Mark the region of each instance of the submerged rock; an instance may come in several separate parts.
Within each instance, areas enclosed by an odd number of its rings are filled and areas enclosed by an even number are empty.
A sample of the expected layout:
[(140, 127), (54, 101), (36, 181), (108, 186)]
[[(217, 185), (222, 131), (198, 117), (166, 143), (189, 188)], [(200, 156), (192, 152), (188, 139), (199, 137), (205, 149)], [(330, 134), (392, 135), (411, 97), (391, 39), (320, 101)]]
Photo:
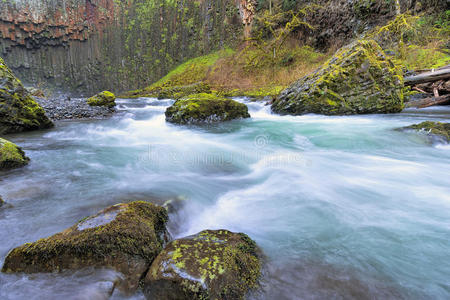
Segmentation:
[(115, 106), (116, 105), (115, 100), (116, 98), (114, 94), (108, 91), (104, 91), (100, 93), (99, 93), (92, 97), (87, 99), (87, 103), (91, 106), (105, 106), (111, 108)]
[(165, 225), (167, 221), (167, 211), (163, 208), (146, 202), (138, 201), (127, 204), (118, 204), (103, 210), (97, 214), (82, 220), (64, 231), (47, 238), (41, 239), (33, 243), (28, 243), (14, 249), (8, 254), (3, 265), (2, 272), (23, 272), (28, 273), (61, 271), (65, 269), (78, 269), (89, 266), (110, 267), (124, 274), (126, 278), (124, 285), (127, 289), (133, 290), (137, 288), (140, 279), (148, 269), (150, 264), (162, 249), (167, 232)]
[(330, 115), (343, 115), (377, 113), (393, 113), (400, 112), (403, 108), (403, 76), (401, 68), (395, 65), (388, 59), (380, 46), (374, 40), (360, 40), (340, 49), (337, 53), (320, 68), (313, 73), (304, 77), (282, 92), (272, 105), (272, 109), (275, 113), (297, 115), (311, 113)]
[(438, 122), (427, 121), (420, 123), (405, 127), (402, 129), (410, 130), (414, 130), (426, 133), (428, 135), (436, 137), (448, 143), (450, 142), (450, 123), (444, 123)]
[(4, 201), (0, 195), (0, 207), (2, 207), (5, 202)]
[(31, 96), (29, 92), (25, 89), (20, 80), (15, 77), (11, 70), (7, 67), (2, 58), (0, 58), (0, 134), (19, 132), (40, 129), (49, 128), (53, 126), (53, 124), (47, 117), (44, 110)]
[(247, 106), (243, 104), (230, 99), (218, 97), (211, 94), (196, 94), (182, 98), (174, 103), (171, 107), (167, 108), (165, 113), (166, 121), (178, 124), (204, 124), (227, 121), (235, 119), (246, 118), (250, 117)]
[(22, 149), (13, 143), (1, 138), (0, 139), (0, 170), (7, 170), (22, 167), (28, 164), (30, 160), (25, 154)]
[(261, 272), (260, 252), (255, 243), (246, 235), (242, 233), (235, 233), (225, 230), (210, 231), (206, 230), (192, 236), (173, 241), (161, 252), (152, 264), (144, 282), (144, 292), (148, 298), (157, 299), (243, 299), (250, 290), (257, 287)]

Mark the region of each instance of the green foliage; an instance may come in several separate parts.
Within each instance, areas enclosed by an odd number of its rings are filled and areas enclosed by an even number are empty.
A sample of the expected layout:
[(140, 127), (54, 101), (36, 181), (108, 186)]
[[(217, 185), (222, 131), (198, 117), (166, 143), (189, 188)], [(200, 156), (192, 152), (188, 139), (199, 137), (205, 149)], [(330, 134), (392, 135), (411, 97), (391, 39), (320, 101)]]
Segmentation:
[(161, 86), (176, 86), (192, 84), (204, 80), (207, 73), (208, 69), (216, 63), (218, 59), (227, 57), (234, 54), (234, 50), (229, 48), (225, 48), (225, 49), (214, 52), (208, 55), (203, 56), (192, 59), (178, 66), (170, 72), (165, 76), (152, 85), (151, 84), (150, 89)]
[(127, 98), (146, 97), (169, 98), (179, 98), (189, 94), (209, 91), (209, 86), (200, 83), (205, 80), (210, 69), (219, 59), (228, 57), (234, 54), (234, 49), (226, 48), (210, 54), (191, 59), (182, 64), (179, 65), (162, 78), (153, 84), (143, 89), (128, 92), (121, 96)]
[(408, 14), (403, 14), (399, 15), (393, 20), (384, 26), (378, 27), (367, 35), (377, 40), (390, 55), (394, 62), (402, 66), (407, 69), (424, 69), (441, 67), (450, 63), (450, 54), (447, 46), (450, 41), (450, 22), (449, 20), (450, 12), (446, 11), (438, 15), (429, 15), (415, 16)]

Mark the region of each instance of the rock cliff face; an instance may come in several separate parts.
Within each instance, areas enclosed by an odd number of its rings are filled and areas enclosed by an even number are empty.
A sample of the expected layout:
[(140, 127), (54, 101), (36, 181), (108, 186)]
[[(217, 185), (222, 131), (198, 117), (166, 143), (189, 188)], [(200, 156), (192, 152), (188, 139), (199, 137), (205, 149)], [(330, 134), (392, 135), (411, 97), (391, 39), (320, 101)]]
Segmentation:
[(90, 94), (105, 89), (127, 90), (146, 85), (158, 79), (176, 65), (189, 58), (207, 53), (226, 44), (232, 45), (241, 35), (245, 23), (249, 17), (246, 1), (228, 0), (179, 1), (159, 0), (128, 0), (124, 1), (104, 0), (8, 0), (0, 2), (0, 54), (11, 68), (25, 83), (34, 84), (45, 83), (51, 86), (81, 94)]

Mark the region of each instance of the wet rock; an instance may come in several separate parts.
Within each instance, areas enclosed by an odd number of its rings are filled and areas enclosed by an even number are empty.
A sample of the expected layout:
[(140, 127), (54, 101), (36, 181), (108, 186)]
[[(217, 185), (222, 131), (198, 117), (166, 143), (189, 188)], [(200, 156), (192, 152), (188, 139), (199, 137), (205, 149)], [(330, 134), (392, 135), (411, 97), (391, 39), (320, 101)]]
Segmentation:
[(92, 97), (87, 99), (87, 103), (91, 106), (103, 106), (112, 108), (116, 105), (115, 100), (116, 98), (114, 94), (108, 91), (104, 91), (100, 93), (99, 93)]
[(165, 111), (166, 121), (178, 124), (204, 124), (220, 122), (243, 118), (249, 118), (250, 116), (246, 105), (227, 98), (223, 98), (210, 94), (194, 94), (180, 99)]
[(420, 123), (405, 127), (402, 129), (409, 130), (413, 130), (417, 131), (422, 132), (430, 136), (438, 139), (441, 141), (448, 143), (450, 142), (450, 123), (444, 123), (438, 122), (427, 121)]
[(22, 167), (28, 164), (30, 160), (25, 154), (22, 149), (13, 143), (1, 138), (0, 139), (0, 171), (4, 170), (8, 170)]
[(393, 113), (400, 112), (403, 108), (403, 76), (401, 68), (393, 64), (386, 56), (382, 49), (374, 40), (361, 40), (340, 49), (335, 55), (320, 68), (313, 73), (304, 77), (282, 92), (272, 105), (272, 110), (277, 113), (295, 115), (314, 113), (328, 115), (344, 115), (378, 113)]
[(258, 282), (261, 272), (260, 253), (255, 243), (246, 235), (242, 233), (235, 233), (225, 230), (210, 231), (206, 230), (192, 236), (173, 241), (161, 252), (152, 264), (144, 282), (144, 292), (147, 297), (153, 299), (243, 299), (250, 290), (258, 287)]
[(19, 132), (40, 129), (49, 128), (53, 126), (52, 122), (47, 117), (42, 107), (33, 99), (29, 93), (6, 65), (1, 57), (0, 60), (0, 134)]
[(5, 202), (4, 201), (2, 197), (0, 195), (0, 207), (2, 207)]
[(122, 288), (133, 290), (137, 288), (140, 279), (148, 269), (150, 264), (162, 249), (167, 233), (165, 225), (167, 221), (167, 211), (163, 208), (146, 202), (138, 201), (127, 204), (118, 204), (103, 210), (97, 214), (82, 220), (64, 231), (47, 238), (41, 239), (33, 243), (28, 243), (14, 249), (6, 257), (2, 272), (23, 272), (28, 273), (61, 271), (65, 269), (78, 269), (89, 266), (104, 267), (109, 267), (125, 274), (125, 280), (122, 284)]

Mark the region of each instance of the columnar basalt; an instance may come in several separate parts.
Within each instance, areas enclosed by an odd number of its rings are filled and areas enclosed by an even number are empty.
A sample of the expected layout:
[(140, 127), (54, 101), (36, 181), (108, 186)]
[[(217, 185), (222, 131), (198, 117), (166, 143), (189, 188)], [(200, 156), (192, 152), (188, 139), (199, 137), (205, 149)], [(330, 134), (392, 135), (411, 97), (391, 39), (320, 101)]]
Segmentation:
[(241, 35), (243, 24), (240, 14), (243, 10), (238, 0), (203, 1), (131, 0), (124, 1), (102, 0), (66, 0), (62, 1), (44, 0), (13, 0), (0, 2), (0, 53), (11, 68), (24, 82), (31, 84), (42, 83), (64, 90), (87, 95), (114, 88), (114, 92), (145, 86), (161, 77), (176, 65), (188, 59), (234, 43)]

